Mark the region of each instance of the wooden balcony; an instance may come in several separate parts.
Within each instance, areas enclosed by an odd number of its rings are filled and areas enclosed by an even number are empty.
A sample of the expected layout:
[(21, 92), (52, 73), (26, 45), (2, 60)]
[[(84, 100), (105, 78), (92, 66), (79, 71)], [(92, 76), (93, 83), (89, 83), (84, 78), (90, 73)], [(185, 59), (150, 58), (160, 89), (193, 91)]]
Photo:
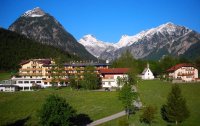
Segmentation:
[(49, 76), (56, 75), (63, 76), (67, 75), (67, 73), (45, 73), (45, 76)]
[(42, 73), (19, 73), (20, 76), (42, 76)]
[(22, 69), (22, 68), (18, 70), (23, 71), (42, 71), (42, 68), (26, 68)]
[(178, 73), (178, 76), (193, 76), (194, 74), (194, 72), (190, 73)]
[(73, 68), (66, 68), (65, 66), (65, 70), (70, 70), (70, 71), (75, 69)]

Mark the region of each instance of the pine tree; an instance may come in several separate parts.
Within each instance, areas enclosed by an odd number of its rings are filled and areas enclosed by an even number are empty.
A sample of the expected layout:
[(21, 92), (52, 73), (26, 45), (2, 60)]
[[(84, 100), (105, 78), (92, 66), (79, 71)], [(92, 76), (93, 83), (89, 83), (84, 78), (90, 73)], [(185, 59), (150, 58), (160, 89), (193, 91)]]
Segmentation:
[(172, 85), (172, 89), (168, 96), (167, 100), (167, 104), (162, 106), (161, 111), (162, 116), (165, 121), (175, 123), (176, 123), (177, 126), (177, 124), (182, 122), (189, 117), (189, 111), (186, 105), (186, 101), (183, 97), (181, 93), (181, 90), (179, 86), (178, 85), (174, 85), (173, 87)]

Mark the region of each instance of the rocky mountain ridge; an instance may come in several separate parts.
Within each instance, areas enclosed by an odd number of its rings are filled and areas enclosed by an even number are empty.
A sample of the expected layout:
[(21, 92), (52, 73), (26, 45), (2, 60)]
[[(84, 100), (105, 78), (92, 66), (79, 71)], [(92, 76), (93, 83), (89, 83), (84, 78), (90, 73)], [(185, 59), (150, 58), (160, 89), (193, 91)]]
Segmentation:
[[(118, 47), (112, 50), (106, 50), (103, 52), (99, 54), (99, 58), (113, 60), (119, 57), (124, 51), (129, 50), (135, 58), (140, 59), (159, 59), (163, 57), (165, 55), (184, 56), (185, 52), (193, 45), (196, 44), (200, 44), (200, 34), (183, 26), (176, 25), (170, 22), (167, 23), (159, 26), (158, 27), (143, 31), (137, 34), (132, 36), (124, 35), (121, 38), (116, 44), (112, 44), (112, 46), (116, 47)], [(90, 50), (91, 54), (93, 54), (92, 50), (93, 51), (95, 51), (98, 47), (93, 44), (93, 46), (90, 44), (92, 40), (91, 38), (91, 41), (87, 40), (84, 42), (87, 42), (87, 46), (85, 46), (86, 44), (82, 42), (81, 42), (86, 48), (86, 49)], [(103, 43), (102, 40), (101, 43)]]
[(26, 12), (19, 17), (14, 23), (10, 25), (9, 30), (13, 31), (26, 36), (27, 37), (35, 40), (43, 44), (51, 45), (61, 49), (73, 55), (79, 56), (80, 57), (84, 59), (92, 60), (96, 60), (96, 58), (87, 51), (84, 46), (77, 42), (77, 40), (68, 32), (65, 29), (55, 18), (38, 7), (35, 8)]

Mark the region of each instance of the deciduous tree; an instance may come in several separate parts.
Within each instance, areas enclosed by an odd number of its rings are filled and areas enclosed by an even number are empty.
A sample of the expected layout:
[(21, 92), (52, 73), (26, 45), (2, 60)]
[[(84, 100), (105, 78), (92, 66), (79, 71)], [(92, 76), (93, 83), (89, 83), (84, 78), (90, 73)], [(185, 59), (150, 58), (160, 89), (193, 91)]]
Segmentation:
[(155, 115), (157, 111), (156, 112), (156, 107), (150, 106), (148, 106), (144, 108), (143, 113), (140, 117), (140, 121), (148, 124), (151, 125), (152, 123), (155, 119)]
[(122, 102), (123, 105), (125, 109), (127, 114), (127, 118), (129, 118), (130, 110), (133, 110), (133, 102), (137, 97), (137, 96), (136, 92), (133, 92), (131, 87), (132, 86), (128, 84), (124, 84), (119, 93), (119, 98)]
[(68, 126), (72, 125), (72, 121), (71, 120), (75, 115), (75, 111), (67, 102), (66, 104), (66, 100), (61, 97), (55, 95), (52, 95), (48, 96), (39, 113), (40, 124), (47, 126)]

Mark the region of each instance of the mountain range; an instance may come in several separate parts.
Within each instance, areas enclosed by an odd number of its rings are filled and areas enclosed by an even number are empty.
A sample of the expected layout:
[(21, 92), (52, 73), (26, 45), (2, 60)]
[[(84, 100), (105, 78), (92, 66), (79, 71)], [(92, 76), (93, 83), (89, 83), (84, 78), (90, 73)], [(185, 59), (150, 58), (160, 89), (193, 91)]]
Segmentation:
[(74, 55), (86, 60), (95, 60), (100, 59), (113, 61), (114, 60), (121, 56), (121, 54), (128, 50), (136, 59), (145, 59), (158, 60), (166, 55), (171, 55), (177, 57), (184, 57), (190, 59), (194, 59), (199, 56), (200, 52), (200, 34), (197, 32), (186, 27), (174, 24), (170, 22), (161, 25), (155, 28), (152, 28), (131, 36), (127, 35), (123, 35), (120, 40), (116, 43), (106, 42), (99, 40), (93, 35), (89, 34), (84, 36), (78, 41), (66, 30), (64, 28), (55, 18), (38, 7), (33, 9), (26, 12), (19, 17), (14, 23), (9, 26), (9, 30), (16, 32), (45, 45), (51, 45), (62, 50), (67, 52), (71, 55)]
[(121, 38), (117, 43), (104, 42), (95, 38), (93, 35), (86, 35), (78, 41), (84, 45), (89, 52), (98, 58), (106, 60), (106, 59), (111, 60), (118, 58), (121, 54), (127, 50), (129, 50), (133, 56), (137, 59), (149, 59), (158, 60), (164, 56), (167, 55), (172, 55), (176, 57), (183, 57), (191, 59), (193, 59), (199, 56), (200, 52), (200, 34), (195, 31), (183, 26), (176, 25), (170, 22), (168, 22), (168, 23), (160, 25), (158, 27), (143, 31), (137, 34), (132, 36), (124, 35)]
[(54, 46), (71, 54), (76, 55), (83, 59), (93, 60), (97, 59), (87, 51), (84, 47), (84, 46), (77, 42), (77, 40), (68, 32), (64, 29), (64, 28), (55, 18), (38, 7), (35, 8), (31, 10), (29, 10), (20, 16), (14, 23), (10, 25), (8, 29), (23, 35), (27, 37), (43, 44), (50, 45)]

